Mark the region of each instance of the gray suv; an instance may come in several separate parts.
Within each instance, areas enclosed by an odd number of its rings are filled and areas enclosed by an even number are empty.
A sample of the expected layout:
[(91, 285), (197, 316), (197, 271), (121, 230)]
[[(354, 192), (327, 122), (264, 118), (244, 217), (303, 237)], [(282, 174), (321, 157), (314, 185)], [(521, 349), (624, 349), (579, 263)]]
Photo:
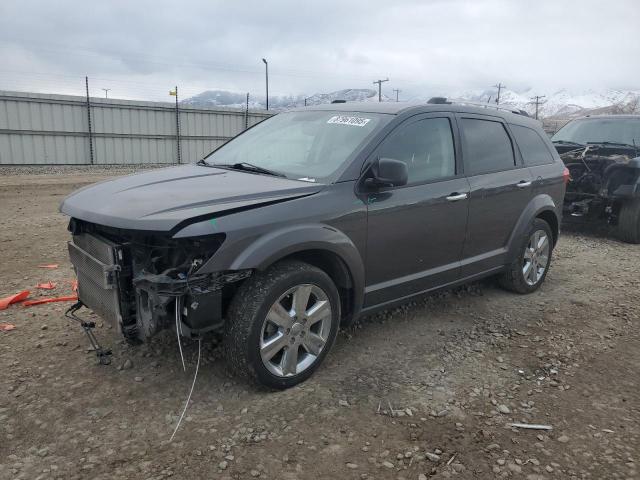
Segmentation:
[[(79, 281), (79, 303), (70, 309), (71, 316), (84, 305), (117, 327), (130, 342), (144, 341), (162, 329), (172, 329), (180, 337), (200, 338), (204, 332), (223, 331), (226, 357), (232, 369), (267, 386), (284, 389), (305, 380), (317, 369), (332, 346), (340, 326), (349, 325), (360, 316), (428, 292), (496, 274), (505, 288), (518, 293), (533, 293), (545, 279), (558, 236), (568, 172), (538, 123), (522, 114), (485, 106), (473, 106), (436, 99), (427, 104), (379, 103), (344, 103), (298, 109), (276, 115), (249, 129), (197, 163), (157, 170), (107, 181), (79, 190), (65, 199), (60, 210), (71, 217), (69, 251)], [(82, 321), (88, 333), (92, 322)]]

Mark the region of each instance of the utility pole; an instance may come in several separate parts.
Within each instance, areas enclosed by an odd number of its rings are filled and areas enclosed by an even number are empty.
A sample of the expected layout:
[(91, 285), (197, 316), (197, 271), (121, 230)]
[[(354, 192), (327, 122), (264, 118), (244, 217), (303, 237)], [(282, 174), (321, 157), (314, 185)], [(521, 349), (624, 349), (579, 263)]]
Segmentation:
[(265, 65), (265, 72), (266, 92), (266, 110), (269, 110), (269, 92), (268, 71), (268, 63), (266, 59), (262, 57), (262, 60)]
[(400, 101), (399, 100), (399, 92), (402, 90), (397, 89), (393, 89), (393, 90), (396, 94), (396, 102)]
[(385, 79), (380, 79), (376, 81), (373, 81), (373, 84), (378, 84), (379, 96), (379, 102), (381, 102), (381, 85), (383, 82), (387, 82), (390, 80), (387, 78)]
[(500, 83), (498, 84), (493, 86), (493, 87), (498, 89), (496, 100), (496, 105), (498, 105), (500, 101), (500, 96), (502, 88), (503, 90), (507, 86)]
[(108, 98), (108, 91), (110, 91), (110, 89), (108, 88), (102, 88), (102, 89), (105, 93), (105, 98)]
[(533, 97), (531, 97), (532, 102), (529, 103), (535, 103), (535, 119), (538, 119), (539, 113), (539, 106), (545, 103), (545, 102), (540, 101), (545, 98), (547, 97), (543, 95), (541, 96), (537, 95)]
[(90, 164), (94, 164), (93, 138), (92, 129), (91, 113), (91, 109), (89, 91), (88, 76), (85, 77), (86, 95), (86, 99), (88, 122), (88, 134), (89, 146), (90, 160)]
[(177, 158), (177, 163), (180, 164), (181, 162), (180, 136), (180, 126), (179, 109), (178, 88), (179, 87), (175, 86), (175, 90), (169, 92), (170, 95), (176, 97), (175, 103), (176, 123), (176, 136)]

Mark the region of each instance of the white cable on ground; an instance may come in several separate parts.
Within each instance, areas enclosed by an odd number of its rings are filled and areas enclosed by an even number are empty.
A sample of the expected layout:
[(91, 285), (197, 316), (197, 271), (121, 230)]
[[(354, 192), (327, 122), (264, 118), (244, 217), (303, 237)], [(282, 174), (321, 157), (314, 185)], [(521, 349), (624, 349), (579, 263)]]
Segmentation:
[(184, 408), (176, 426), (170, 438), (169, 442), (171, 442), (176, 434), (183, 419), (189, 404), (194, 388), (196, 381), (199, 368), (200, 361), (201, 355), (201, 339), (199, 336), (198, 341), (198, 355), (196, 367), (193, 380), (190, 391), (187, 398)]
[(180, 337), (180, 323), (179, 304), (180, 302), (178, 297), (176, 297), (176, 311), (175, 315), (176, 319), (176, 332), (179, 349), (180, 354), (182, 362), (183, 369), (186, 373), (186, 368), (182, 349)]

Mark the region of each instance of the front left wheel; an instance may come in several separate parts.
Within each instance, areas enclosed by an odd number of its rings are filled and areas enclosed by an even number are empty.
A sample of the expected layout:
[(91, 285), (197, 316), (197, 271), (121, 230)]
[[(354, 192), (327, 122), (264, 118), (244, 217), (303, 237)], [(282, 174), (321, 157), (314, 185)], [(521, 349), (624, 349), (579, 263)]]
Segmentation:
[(235, 372), (248, 377), (261, 384), (272, 388), (285, 389), (300, 383), (310, 377), (323, 361), (336, 338), (340, 319), (340, 304), (338, 291), (329, 276), (320, 269), (301, 261), (282, 261), (263, 272), (259, 272), (245, 282), (236, 293), (228, 310), (224, 338), (227, 361)]
[(625, 242), (636, 244), (640, 243), (640, 199), (634, 199), (632, 200), (627, 200), (622, 204), (618, 218), (618, 223), (616, 232), (619, 239)]

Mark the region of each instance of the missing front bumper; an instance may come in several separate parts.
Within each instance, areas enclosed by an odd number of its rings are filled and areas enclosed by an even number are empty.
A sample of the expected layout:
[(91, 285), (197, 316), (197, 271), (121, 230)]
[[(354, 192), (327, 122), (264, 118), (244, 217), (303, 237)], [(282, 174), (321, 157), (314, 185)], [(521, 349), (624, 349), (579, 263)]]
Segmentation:
[[(227, 286), (251, 276), (251, 270), (198, 274), (197, 270), (203, 263), (201, 251), (197, 257), (175, 267), (165, 268), (166, 274), (149, 273), (150, 265), (139, 259), (153, 257), (157, 252), (139, 250), (147, 244), (124, 241), (120, 243), (95, 232), (76, 232), (69, 244), (69, 255), (77, 273), (80, 302), (96, 313), (121, 332), (129, 342), (136, 343), (146, 340), (162, 330), (175, 327), (185, 336), (196, 336), (222, 326), (225, 296), (230, 290)], [(176, 246), (160, 249), (165, 257), (158, 262), (168, 263)], [(191, 249), (183, 246), (181, 253), (188, 256), (197, 254)]]

